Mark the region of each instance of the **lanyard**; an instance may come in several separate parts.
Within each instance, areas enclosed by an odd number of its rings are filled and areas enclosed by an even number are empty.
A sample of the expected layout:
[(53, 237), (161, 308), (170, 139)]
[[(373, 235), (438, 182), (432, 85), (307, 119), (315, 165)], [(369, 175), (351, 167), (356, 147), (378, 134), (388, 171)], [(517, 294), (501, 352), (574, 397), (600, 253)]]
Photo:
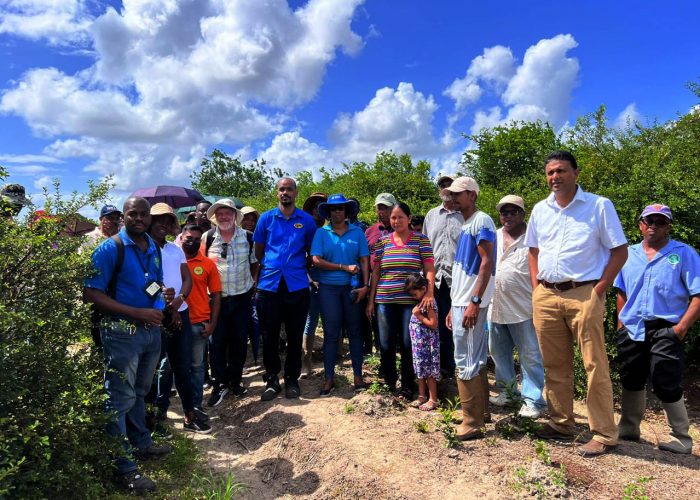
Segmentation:
[(144, 273), (145, 279), (148, 280), (149, 275), (148, 270), (150, 269), (151, 261), (151, 256), (149, 253), (146, 258), (147, 260), (145, 267), (142, 258), (143, 253), (137, 247), (137, 245), (133, 245), (132, 247), (137, 256), (137, 260)]

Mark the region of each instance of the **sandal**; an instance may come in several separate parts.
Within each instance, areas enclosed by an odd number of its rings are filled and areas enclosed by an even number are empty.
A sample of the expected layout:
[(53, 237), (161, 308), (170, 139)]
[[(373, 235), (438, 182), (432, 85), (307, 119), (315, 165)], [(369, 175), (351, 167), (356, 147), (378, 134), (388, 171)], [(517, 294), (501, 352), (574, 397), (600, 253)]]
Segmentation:
[(418, 398), (410, 403), (410, 406), (414, 408), (418, 408), (423, 405), (428, 401), (427, 397), (419, 394)]
[(432, 411), (437, 410), (439, 406), (438, 402), (432, 400), (428, 400), (428, 401), (422, 404), (417, 408), (422, 411)]

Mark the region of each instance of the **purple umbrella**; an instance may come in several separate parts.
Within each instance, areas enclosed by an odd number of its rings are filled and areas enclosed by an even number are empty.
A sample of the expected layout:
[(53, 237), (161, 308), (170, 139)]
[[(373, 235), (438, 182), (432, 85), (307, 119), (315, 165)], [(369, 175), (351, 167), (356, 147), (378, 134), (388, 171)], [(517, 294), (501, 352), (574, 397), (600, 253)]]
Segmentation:
[(166, 203), (175, 209), (182, 207), (195, 205), (205, 199), (198, 191), (178, 186), (157, 186), (155, 187), (139, 189), (132, 193), (130, 197), (142, 197), (148, 200), (150, 204), (161, 203)]

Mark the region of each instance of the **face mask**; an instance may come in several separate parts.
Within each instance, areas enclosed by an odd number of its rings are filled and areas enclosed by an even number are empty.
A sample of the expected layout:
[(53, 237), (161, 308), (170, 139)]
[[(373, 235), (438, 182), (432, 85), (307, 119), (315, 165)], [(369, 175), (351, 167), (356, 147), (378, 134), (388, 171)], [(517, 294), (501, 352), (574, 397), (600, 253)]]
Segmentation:
[(183, 241), (182, 246), (185, 251), (190, 254), (192, 254), (196, 253), (199, 249), (201, 245), (201, 242), (191, 242)]

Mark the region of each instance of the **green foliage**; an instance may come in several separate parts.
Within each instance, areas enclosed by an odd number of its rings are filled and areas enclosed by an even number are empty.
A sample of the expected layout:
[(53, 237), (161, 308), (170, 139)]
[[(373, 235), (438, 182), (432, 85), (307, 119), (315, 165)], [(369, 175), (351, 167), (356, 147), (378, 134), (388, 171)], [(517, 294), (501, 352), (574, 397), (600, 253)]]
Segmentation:
[(646, 477), (641, 477), (631, 482), (626, 484), (623, 490), (622, 500), (650, 500), (646, 490), (646, 486), (654, 477), (648, 477), (644, 476)]
[(436, 424), (438, 429), (444, 435), (444, 446), (447, 448), (454, 448), (460, 446), (461, 442), (456, 435), (456, 430), (454, 426), (455, 422), (455, 417), (457, 409), (460, 405), (458, 397), (455, 397), (454, 400), (448, 400), (438, 408), (439, 417)]
[(179, 494), (178, 498), (190, 500), (229, 500), (235, 497), (235, 496), (248, 490), (248, 486), (241, 482), (236, 481), (234, 475), (229, 471), (222, 475), (217, 475), (210, 472), (206, 474), (194, 474), (188, 486)]
[(352, 403), (348, 402), (346, 402), (343, 406), (343, 412), (346, 414), (352, 414), (354, 413), (356, 409), (355, 407)]
[(95, 205), (105, 197), (110, 184), (106, 182), (90, 185), (88, 194), (62, 199), (57, 182), (52, 193), (45, 190), (46, 201), (45, 210), (54, 217), (35, 221), (28, 216), (22, 221), (0, 220), (0, 374), (0, 497), (27, 498), (96, 498), (103, 494), (103, 481), (112, 473), (109, 452), (114, 444), (103, 431), (106, 419), (103, 411), (104, 397), (101, 382), (102, 366), (98, 355), (88, 347), (79, 344), (81, 337), (89, 336), (89, 316), (87, 308), (80, 300), (83, 281), (90, 271), (89, 255), (76, 253), (81, 239), (61, 235), (61, 231), (79, 208), (88, 204)]
[(551, 465), (552, 463), (547, 444), (542, 440), (537, 440), (534, 444), (534, 449), (537, 456), (543, 464), (547, 465)]
[(414, 428), (415, 428), (417, 432), (422, 433), (424, 434), (429, 432), (430, 428), (430, 420), (429, 418), (425, 418), (414, 422)]
[(374, 380), (367, 389), (367, 393), (371, 395), (387, 395), (391, 393), (389, 387), (385, 384), (380, 383), (378, 380)]

